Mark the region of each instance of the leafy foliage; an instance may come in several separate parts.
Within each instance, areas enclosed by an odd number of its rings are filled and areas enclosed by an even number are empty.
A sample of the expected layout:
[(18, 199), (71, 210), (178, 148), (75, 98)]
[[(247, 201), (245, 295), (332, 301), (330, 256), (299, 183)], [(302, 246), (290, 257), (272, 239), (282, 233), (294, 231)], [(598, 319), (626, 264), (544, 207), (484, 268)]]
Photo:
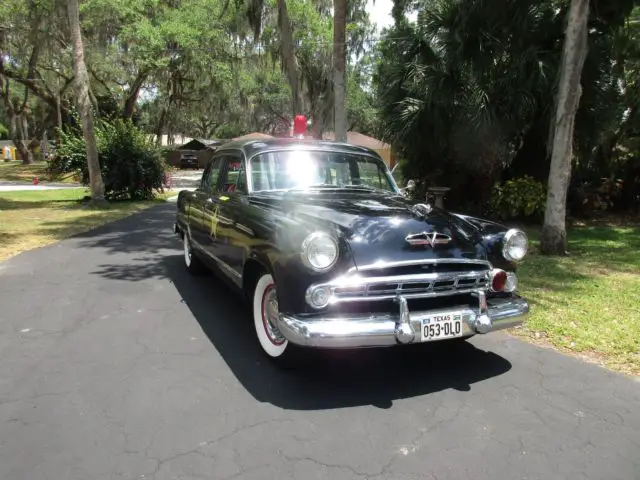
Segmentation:
[[(379, 46), (374, 81), (380, 113), (379, 134), (407, 159), (407, 174), (428, 184), (450, 186), (449, 203), (470, 209), (489, 201), (492, 186), (507, 179), (528, 176), (545, 183), (549, 172), (549, 136), (568, 0), (524, 0), (516, 2), (505, 0), (416, 0), (411, 2), (396, 2), (396, 25), (386, 32)], [(576, 122), (576, 171), (582, 180), (595, 183), (602, 177), (612, 177), (619, 154), (616, 147), (629, 136), (639, 134), (631, 125), (637, 123), (640, 87), (637, 75), (640, 58), (637, 7), (626, 24), (623, 19), (631, 13), (629, 0), (593, 1), (590, 25), (589, 50), (583, 74), (581, 103)], [(408, 6), (417, 10), (417, 21), (411, 24), (400, 13)]]
[[(96, 126), (97, 143), (101, 170), (105, 187), (105, 197), (112, 200), (125, 199), (138, 200), (154, 198), (154, 190), (160, 190), (163, 185), (165, 166), (159, 150), (154, 147), (147, 135), (140, 131), (130, 120), (117, 119), (111, 122), (103, 121)], [(62, 143), (50, 165), (51, 171), (57, 173), (78, 173), (86, 186), (90, 183), (86, 159), (86, 148), (84, 140), (77, 132), (66, 130), (61, 133)]]
[(497, 184), (493, 186), (490, 206), (490, 210), (493, 215), (504, 220), (525, 219), (540, 220), (544, 214), (547, 193), (544, 185), (530, 177), (526, 176), (521, 178), (509, 180), (501, 184)]

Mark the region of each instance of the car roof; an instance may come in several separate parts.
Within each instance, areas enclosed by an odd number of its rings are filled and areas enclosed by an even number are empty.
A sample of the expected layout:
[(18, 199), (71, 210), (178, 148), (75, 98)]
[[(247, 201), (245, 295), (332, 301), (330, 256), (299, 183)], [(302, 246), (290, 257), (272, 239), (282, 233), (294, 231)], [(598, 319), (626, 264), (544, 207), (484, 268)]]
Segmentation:
[(295, 149), (315, 149), (331, 151), (337, 151), (346, 153), (363, 154), (374, 156), (380, 158), (378, 154), (373, 150), (368, 148), (340, 142), (325, 140), (308, 139), (290, 138), (285, 138), (249, 139), (233, 141), (224, 144), (217, 148), (217, 152), (228, 150), (243, 150), (248, 159), (249, 158), (264, 151), (276, 150), (280, 149), (284, 150)]

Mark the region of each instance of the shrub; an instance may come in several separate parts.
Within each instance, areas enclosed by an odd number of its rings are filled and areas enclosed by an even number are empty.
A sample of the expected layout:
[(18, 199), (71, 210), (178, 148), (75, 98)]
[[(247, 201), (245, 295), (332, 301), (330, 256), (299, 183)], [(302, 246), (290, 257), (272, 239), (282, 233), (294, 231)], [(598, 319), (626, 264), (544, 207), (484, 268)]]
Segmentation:
[[(101, 170), (107, 199), (129, 199), (136, 200), (153, 198), (153, 190), (160, 190), (163, 184), (165, 168), (165, 164), (159, 150), (153, 145), (152, 141), (129, 120), (118, 119), (110, 122), (103, 121), (96, 124), (95, 130)], [(76, 133), (64, 130), (61, 135), (61, 144), (54, 159), (49, 164), (49, 172), (57, 174), (79, 172), (83, 184), (89, 185), (89, 176), (84, 138)]]
[(490, 203), (490, 210), (492, 214), (504, 220), (521, 219), (539, 220), (543, 217), (546, 203), (546, 187), (541, 183), (528, 176), (525, 176), (521, 178), (509, 180), (501, 184), (495, 184), (493, 188)]

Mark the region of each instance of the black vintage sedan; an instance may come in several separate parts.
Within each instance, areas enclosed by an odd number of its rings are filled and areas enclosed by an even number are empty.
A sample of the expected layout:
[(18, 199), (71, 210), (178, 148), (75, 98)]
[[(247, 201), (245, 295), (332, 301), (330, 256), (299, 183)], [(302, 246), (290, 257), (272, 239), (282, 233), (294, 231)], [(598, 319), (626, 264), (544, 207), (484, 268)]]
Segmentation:
[(265, 354), (276, 361), (287, 361), (296, 347), (355, 348), (456, 340), (518, 325), (529, 310), (528, 302), (517, 294), (517, 264), (527, 253), (528, 240), (524, 233), (487, 220), (444, 211), (429, 204), (412, 202), (398, 187), (382, 159), (373, 150), (340, 143), (292, 139), (231, 142), (219, 148), (205, 170), (197, 190), (179, 192), (174, 232), (183, 239), (185, 268), (195, 274), (212, 269), (251, 302), (256, 336)]

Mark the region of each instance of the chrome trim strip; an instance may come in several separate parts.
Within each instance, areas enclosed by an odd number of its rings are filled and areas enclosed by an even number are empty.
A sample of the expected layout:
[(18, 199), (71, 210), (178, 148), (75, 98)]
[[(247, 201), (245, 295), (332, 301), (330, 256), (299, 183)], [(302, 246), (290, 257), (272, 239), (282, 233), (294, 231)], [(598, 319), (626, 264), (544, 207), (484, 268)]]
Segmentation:
[[(468, 306), (439, 310), (422, 311), (410, 313), (401, 302), (398, 313), (393, 314), (323, 317), (302, 317), (291, 315), (280, 314), (278, 325), (279, 330), (291, 343), (310, 347), (331, 348), (355, 348), (392, 346), (402, 344), (420, 343), (422, 321), (428, 317), (442, 313), (456, 312), (463, 316), (463, 326), (462, 337), (469, 337), (479, 333), (474, 326), (477, 318), (480, 314), (480, 309), (474, 310)], [(490, 332), (513, 327), (522, 323), (523, 319), (529, 312), (529, 306), (526, 300), (520, 297), (515, 297), (508, 299), (487, 299), (487, 314), (491, 321)], [(414, 338), (409, 340), (403, 320), (409, 316), (409, 326), (415, 334)]]
[(402, 261), (396, 261), (390, 262), (382, 261), (360, 266), (351, 267), (348, 271), (348, 273), (359, 271), (365, 271), (378, 269), (382, 269), (406, 266), (444, 264), (461, 264), (482, 265), (491, 270), (493, 267), (490, 261), (477, 259), (436, 258), (432, 259), (425, 259)]
[(250, 236), (254, 236), (254, 234), (253, 230), (246, 226), (236, 222), (235, 227), (236, 225), (236, 228), (242, 231)]
[[(476, 286), (468, 289), (461, 289), (446, 291), (425, 292), (417, 293), (404, 293), (401, 295), (407, 299), (424, 299), (438, 297), (444, 297), (448, 296), (468, 294), (477, 292), (478, 287)], [(371, 295), (364, 297), (333, 297), (331, 303), (332, 304), (336, 304), (350, 302), (379, 301), (390, 300), (397, 298), (398, 294), (394, 293), (392, 294), (387, 294), (376, 296)]]

